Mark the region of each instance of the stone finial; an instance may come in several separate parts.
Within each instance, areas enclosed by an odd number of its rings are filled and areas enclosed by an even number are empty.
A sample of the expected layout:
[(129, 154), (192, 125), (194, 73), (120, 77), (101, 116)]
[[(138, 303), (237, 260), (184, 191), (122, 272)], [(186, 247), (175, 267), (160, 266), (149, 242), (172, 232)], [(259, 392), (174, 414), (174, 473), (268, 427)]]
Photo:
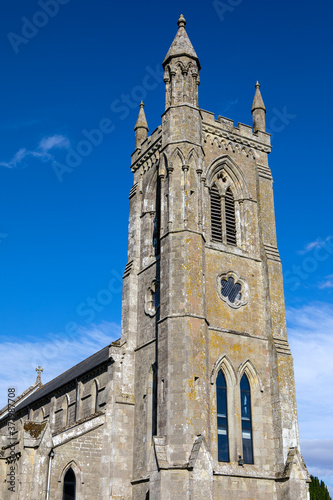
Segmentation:
[(43, 372), (43, 368), (40, 366), (39, 366), (36, 368), (36, 372), (38, 372), (37, 379), (36, 378), (36, 383), (42, 384), (40, 383), (42, 383), (41, 378), (41, 372)]
[(185, 19), (183, 15), (184, 14), (181, 14), (177, 22), (177, 23), (179, 27), (180, 28), (184, 28), (186, 24), (187, 24)]
[(266, 132), (265, 117), (266, 109), (261, 95), (259, 82), (257, 80), (255, 87), (256, 89), (254, 98), (251, 111), (253, 118), (253, 130), (255, 134), (258, 131)]
[(149, 128), (147, 122), (144, 110), (144, 105), (143, 101), (141, 101), (140, 106), (140, 108), (137, 120), (134, 128), (135, 132), (135, 149), (139, 148), (144, 141), (147, 137)]

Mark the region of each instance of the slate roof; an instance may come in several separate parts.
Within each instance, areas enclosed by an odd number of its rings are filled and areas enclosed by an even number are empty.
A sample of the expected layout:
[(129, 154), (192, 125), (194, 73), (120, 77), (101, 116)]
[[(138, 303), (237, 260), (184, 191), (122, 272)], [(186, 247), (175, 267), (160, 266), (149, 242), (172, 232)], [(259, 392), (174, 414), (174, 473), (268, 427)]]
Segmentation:
[(84, 360), (60, 375), (43, 386), (15, 408), (15, 413), (49, 394), (66, 385), (73, 380), (94, 369), (100, 365), (108, 361), (109, 357), (109, 345)]

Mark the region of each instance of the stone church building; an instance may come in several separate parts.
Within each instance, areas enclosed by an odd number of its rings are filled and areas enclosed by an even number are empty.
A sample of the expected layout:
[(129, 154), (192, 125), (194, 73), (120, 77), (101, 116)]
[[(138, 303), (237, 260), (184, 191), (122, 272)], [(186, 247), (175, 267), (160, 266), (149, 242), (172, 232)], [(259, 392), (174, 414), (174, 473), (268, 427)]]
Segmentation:
[(165, 106), (161, 125), (150, 136), (142, 102), (135, 128), (135, 148), (130, 166), (135, 179), (130, 191), (128, 259), (123, 278), (122, 337), (43, 386), (39, 383), (16, 402), (15, 413), (2, 412), (0, 460), (1, 500), (110, 500), (307, 500), (309, 476), (300, 453), (293, 362), (287, 339), (281, 264), (277, 248), (271, 171), (268, 165), (270, 137), (265, 128), (265, 106), (257, 83), (252, 108), (253, 126), (244, 125), (199, 108), (200, 62), (185, 29), (185, 18), (178, 19), (178, 32), (164, 60)]

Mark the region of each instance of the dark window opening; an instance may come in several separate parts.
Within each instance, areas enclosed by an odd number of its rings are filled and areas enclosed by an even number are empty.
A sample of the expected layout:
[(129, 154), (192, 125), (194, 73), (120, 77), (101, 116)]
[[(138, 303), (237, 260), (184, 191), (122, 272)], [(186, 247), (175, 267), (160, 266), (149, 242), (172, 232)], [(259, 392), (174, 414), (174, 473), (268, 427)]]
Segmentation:
[(228, 188), (226, 192), (225, 201), (225, 214), (226, 230), (226, 234), (227, 244), (233, 245), (237, 245), (236, 234), (236, 228), (235, 205), (234, 198), (230, 188)]
[(221, 293), (223, 297), (227, 297), (231, 303), (234, 303), (236, 299), (241, 301), (241, 285), (238, 283), (235, 284), (233, 277), (229, 277), (228, 280), (222, 279), (221, 282)]
[(72, 468), (69, 468), (65, 476), (64, 481), (63, 496), (63, 500), (75, 500), (76, 496), (76, 491), (75, 493), (76, 487), (76, 480), (74, 472)]
[(221, 201), (219, 193), (217, 188), (214, 183), (210, 191), (211, 211), (211, 230), (212, 240), (222, 242), (222, 229), (221, 206)]
[(152, 436), (156, 436), (157, 434), (157, 378), (156, 367), (154, 367), (153, 372), (153, 377), (152, 398)]
[(225, 378), (222, 372), (220, 370), (216, 380), (217, 413), (217, 422), (218, 444), (218, 461), (225, 462), (229, 462), (229, 454), (228, 431), (227, 402), (227, 390)]
[(161, 214), (161, 181), (159, 177), (158, 177), (156, 185), (156, 202), (154, 223), (153, 238), (153, 244), (155, 255), (157, 257), (160, 253), (160, 236)]
[(244, 374), (241, 380), (240, 388), (241, 390), (241, 409), (242, 431), (243, 457), (245, 464), (253, 464), (253, 450), (252, 427), (251, 402), (250, 386), (248, 379), (246, 375)]

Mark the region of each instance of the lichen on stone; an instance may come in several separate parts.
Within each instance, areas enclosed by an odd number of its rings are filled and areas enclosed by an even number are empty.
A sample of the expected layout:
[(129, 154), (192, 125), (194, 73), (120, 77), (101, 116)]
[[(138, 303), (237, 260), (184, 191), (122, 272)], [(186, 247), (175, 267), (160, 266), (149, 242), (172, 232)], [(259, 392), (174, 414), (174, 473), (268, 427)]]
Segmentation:
[(39, 423), (35, 422), (26, 422), (24, 425), (24, 430), (29, 433), (31, 437), (35, 439), (39, 438), (40, 435), (44, 429), (46, 425), (46, 422)]

